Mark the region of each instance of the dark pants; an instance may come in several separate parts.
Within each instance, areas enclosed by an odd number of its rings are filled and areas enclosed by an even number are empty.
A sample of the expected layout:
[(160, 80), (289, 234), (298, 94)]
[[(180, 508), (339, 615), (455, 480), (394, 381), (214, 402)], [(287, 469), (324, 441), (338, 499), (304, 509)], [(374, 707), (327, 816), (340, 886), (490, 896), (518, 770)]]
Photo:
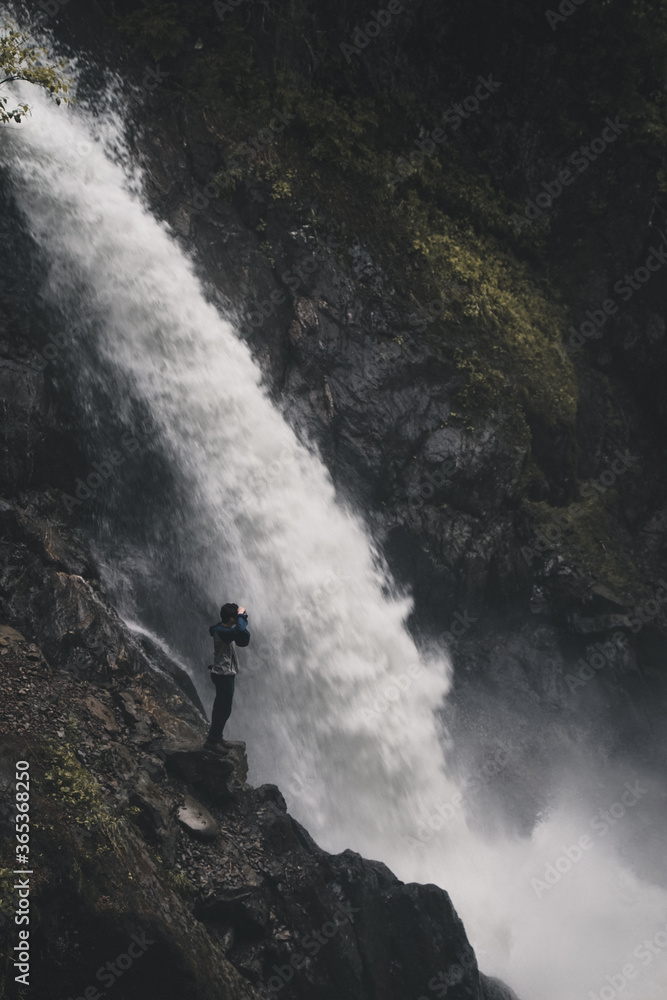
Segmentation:
[(212, 711), (212, 720), (207, 739), (209, 743), (219, 743), (222, 739), (224, 726), (231, 714), (235, 675), (220, 675), (212, 674), (211, 677), (216, 687), (216, 695)]

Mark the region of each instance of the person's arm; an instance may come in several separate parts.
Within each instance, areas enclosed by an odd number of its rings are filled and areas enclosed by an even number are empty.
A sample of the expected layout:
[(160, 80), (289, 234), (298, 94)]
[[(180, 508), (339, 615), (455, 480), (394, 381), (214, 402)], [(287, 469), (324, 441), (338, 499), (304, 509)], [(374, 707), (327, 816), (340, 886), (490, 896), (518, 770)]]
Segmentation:
[(250, 639), (250, 633), (248, 629), (247, 612), (243, 612), (238, 615), (236, 625), (234, 629), (234, 639), (239, 647), (243, 647), (248, 646)]
[(235, 641), (239, 647), (243, 647), (248, 646), (250, 639), (250, 633), (247, 627), (247, 611), (238, 616), (236, 624), (231, 628), (219, 623), (210, 627), (209, 632), (214, 637), (216, 633), (227, 642)]

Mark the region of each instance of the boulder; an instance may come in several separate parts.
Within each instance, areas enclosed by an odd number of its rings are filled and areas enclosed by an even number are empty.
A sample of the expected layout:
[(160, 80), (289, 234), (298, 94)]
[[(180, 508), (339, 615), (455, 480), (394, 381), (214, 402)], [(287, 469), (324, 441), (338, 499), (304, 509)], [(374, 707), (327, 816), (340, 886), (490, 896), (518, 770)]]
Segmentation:
[(109, 732), (115, 733), (119, 731), (119, 727), (110, 709), (103, 704), (92, 694), (88, 694), (83, 698), (84, 703), (92, 715), (101, 721), (105, 729)]
[(194, 790), (210, 805), (218, 805), (232, 800), (240, 784), (244, 782), (247, 771), (247, 762), (244, 751), (230, 750), (223, 755), (199, 748), (186, 748), (181, 745), (163, 747), (163, 753), (167, 771), (170, 775), (178, 777)]
[(213, 840), (219, 832), (219, 825), (207, 809), (193, 797), (186, 794), (183, 805), (179, 807), (177, 815), (179, 823), (193, 835), (204, 840)]

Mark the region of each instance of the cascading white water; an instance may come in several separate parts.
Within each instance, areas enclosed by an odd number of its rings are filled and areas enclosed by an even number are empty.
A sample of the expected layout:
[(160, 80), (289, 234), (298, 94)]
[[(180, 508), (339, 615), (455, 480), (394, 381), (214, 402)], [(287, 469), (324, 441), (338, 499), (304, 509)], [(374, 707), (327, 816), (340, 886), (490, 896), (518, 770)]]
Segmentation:
[[(632, 950), (666, 928), (667, 895), (623, 867), (611, 839), (599, 837), (557, 883), (538, 893), (532, 881), (591, 829), (586, 805), (570, 790), (529, 838), (470, 829), (455, 785), (444, 772), (446, 740), (435, 715), (447, 696), (450, 667), (445, 657), (420, 653), (405, 626), (411, 600), (398, 594), (359, 518), (340, 501), (319, 458), (303, 446), (261, 388), (259, 372), (247, 348), (205, 297), (186, 256), (142, 202), (139, 181), (122, 155), (122, 130), (112, 118), (58, 108), (31, 90), (34, 117), (0, 136), (0, 163), (9, 175), (25, 225), (50, 268), (41, 295), (69, 324), (68, 360), (89, 442), (114, 448), (139, 412), (148, 417), (150, 442), (125, 456), (113, 475), (100, 475), (105, 510), (96, 541), (107, 584), (126, 617), (145, 621), (149, 604), (160, 605), (164, 634), (205, 693), (209, 625), (223, 600), (237, 600), (249, 607), (252, 645), (243, 659), (233, 718), (226, 735), (247, 739), (253, 781), (272, 780), (285, 792), (290, 809), (327, 850), (351, 848), (384, 861), (403, 879), (439, 883), (449, 891), (485, 970), (503, 977), (527, 1000), (586, 1000), (590, 991), (606, 1000), (624, 964), (634, 963), (638, 971), (618, 992), (628, 1000), (646, 1000), (649, 979), (667, 987), (666, 964), (657, 953), (645, 967)], [(438, 834), (420, 840), (419, 832), (439, 804), (444, 817)], [(159, 453), (171, 479), (160, 480), (147, 453)], [(115, 524), (133, 523), (135, 532), (117, 539)], [(399, 677), (382, 711), (373, 706)], [(104, 452), (90, 461), (108, 462)]]

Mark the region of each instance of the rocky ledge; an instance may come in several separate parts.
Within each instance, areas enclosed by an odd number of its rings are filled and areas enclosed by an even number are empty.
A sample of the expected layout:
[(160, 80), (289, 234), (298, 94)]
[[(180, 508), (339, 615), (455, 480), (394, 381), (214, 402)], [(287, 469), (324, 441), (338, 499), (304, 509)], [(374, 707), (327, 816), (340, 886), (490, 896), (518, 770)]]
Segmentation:
[(51, 497), (43, 494), (1, 504), (4, 532), (0, 586), (0, 695), (3, 705), (0, 758), (2, 857), (0, 930), (7, 996), (20, 995), (10, 955), (17, 942), (14, 837), (15, 762), (28, 761), (30, 781), (30, 988), (42, 1000), (97, 1000), (121, 980), (116, 995), (123, 998), (265, 998), (279, 995), (286, 1000), (394, 1000), (447, 995), (452, 1000), (509, 1000), (511, 991), (480, 974), (463, 927), (446, 892), (434, 885), (403, 884), (381, 862), (365, 860), (350, 849), (334, 856), (319, 848), (302, 826), (289, 815), (281, 792), (274, 785), (249, 786), (245, 745), (239, 742), (220, 754), (202, 749), (207, 720), (191, 696), (191, 683), (176, 667), (154, 662), (117, 616), (92, 573), (90, 555), (53, 513)]

